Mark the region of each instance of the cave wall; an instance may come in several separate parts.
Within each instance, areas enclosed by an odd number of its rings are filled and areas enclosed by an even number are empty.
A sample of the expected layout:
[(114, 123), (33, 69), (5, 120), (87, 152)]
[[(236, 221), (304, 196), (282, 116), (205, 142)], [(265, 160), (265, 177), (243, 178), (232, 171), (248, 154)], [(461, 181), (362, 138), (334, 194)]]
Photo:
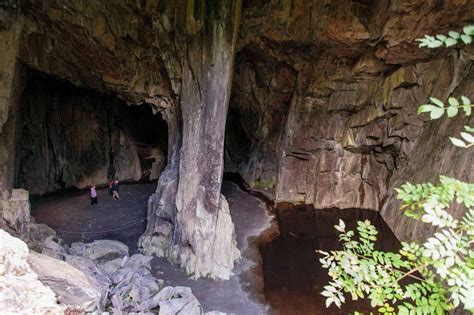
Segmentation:
[(400, 239), (426, 235), (421, 225), (406, 225), (393, 197), (393, 188), (409, 178), (414, 181), (433, 180), (439, 172), (470, 180), (472, 154), (452, 147), (445, 136), (456, 132), (467, 119), (430, 122), (414, 113), (430, 94), (443, 98), (465, 94), (473, 99), (471, 70), (472, 48), (428, 50), (418, 48), (415, 38), (459, 28), (472, 21), (473, 4), (470, 0), (430, 1), (246, 0), (241, 11), (241, 1), (140, 1), (130, 0), (96, 1), (31, 0), (22, 2), (21, 10), (14, 9), (0, 17), (2, 54), (0, 114), (2, 129), (0, 140), (2, 181), (12, 183), (10, 163), (15, 160), (12, 148), (18, 107), (18, 92), (23, 84), (20, 61), (28, 67), (68, 81), (77, 86), (115, 94), (129, 104), (149, 103), (162, 114), (168, 125), (168, 161), (155, 193), (149, 200), (148, 226), (140, 244), (143, 251), (167, 257), (196, 276), (228, 277), (237, 256), (233, 228), (225, 200), (219, 193), (222, 180), (225, 119), (230, 96), (230, 112), (225, 153), (229, 168), (237, 170), (254, 186), (274, 187), (278, 201), (313, 204), (317, 207), (362, 207), (380, 211)]
[(233, 82), (229, 116), (227, 117), (226, 162), (229, 171), (237, 171), (251, 187), (260, 188), (275, 188), (278, 169), (278, 146), (282, 131), (285, 126), (285, 122), (296, 80), (296, 71), (285, 62), (281, 62), (257, 47), (250, 45), (241, 50), (236, 57), (235, 76)]
[[(29, 68), (66, 80), (79, 87), (91, 88), (99, 92), (114, 93), (129, 104), (152, 104), (155, 112), (161, 112), (168, 125), (169, 134), (167, 166), (149, 203), (149, 225), (141, 243), (143, 250), (150, 253), (161, 254), (183, 267), (196, 277), (206, 276), (228, 278), (233, 267), (234, 260), (239, 256), (235, 243), (234, 229), (225, 199), (220, 194), (223, 169), (223, 150), (225, 119), (228, 107), (241, 5), (241, 1), (200, 1), (182, 0), (174, 2), (122, 0), (94, 2), (51, 0), (23, 1), (18, 11), (23, 21), (16, 58)], [(167, 240), (160, 248), (156, 243), (164, 236)], [(163, 222), (167, 223), (171, 233), (163, 232)], [(11, 11), (18, 10), (11, 4)]]
[(16, 58), (18, 53), (22, 23), (15, 12), (7, 10), (0, 6), (0, 49), (1, 53), (0, 64), (0, 198), (3, 191), (12, 188), (14, 180), (15, 148), (19, 119), (20, 103), (20, 99), (24, 84), (24, 77), (25, 73), (23, 68)]
[[(255, 184), (261, 178), (275, 183), (276, 201), (313, 204), (317, 208), (337, 207), (342, 208), (360, 207), (380, 211), (399, 239), (420, 238), (428, 233), (422, 224), (408, 223), (399, 210), (393, 189), (405, 181), (418, 182), (435, 179), (440, 173), (472, 181), (472, 152), (452, 147), (447, 136), (455, 134), (473, 118), (461, 118), (431, 122), (424, 117), (416, 115), (416, 109), (432, 95), (445, 100), (450, 96), (465, 95), (473, 99), (471, 67), (473, 48), (431, 50), (418, 48), (415, 39), (427, 34), (445, 33), (449, 30), (460, 29), (472, 20), (473, 3), (468, 1), (415, 1), (405, 2), (383, 1), (254, 1), (245, 1), (237, 56), (252, 55), (250, 64), (246, 58), (237, 58), (236, 72), (231, 103), (242, 116), (251, 108), (251, 113), (241, 125), (252, 142), (268, 130), (274, 131), (270, 141), (263, 143), (276, 143), (264, 150), (251, 150), (247, 158), (240, 160), (239, 171), (243, 177)], [(279, 67), (274, 64), (288, 66), (280, 82), (295, 83), (276, 85), (277, 79), (267, 79)], [(265, 114), (276, 109), (284, 115), (283, 123), (279, 113), (268, 120)], [(274, 100), (271, 96), (276, 90), (286, 91)], [(262, 176), (262, 170), (275, 170), (268, 175)], [(258, 78), (266, 77), (265, 84), (258, 84)], [(257, 160), (261, 163), (248, 163)]]
[[(153, 169), (152, 179), (157, 179), (165, 164), (166, 158), (161, 148), (166, 149), (167, 128), (160, 116), (153, 116), (150, 106), (128, 106), (122, 101), (112, 96), (81, 88), (77, 88), (70, 84), (35, 72), (30, 71), (22, 98), (19, 134), (16, 147), (17, 153), (16, 187), (27, 189), (31, 194), (40, 194), (72, 187), (83, 188), (90, 185), (106, 184), (110, 178), (132, 181), (138, 181), (146, 177), (144, 173)], [(145, 159), (155, 159), (150, 165), (145, 165)]]

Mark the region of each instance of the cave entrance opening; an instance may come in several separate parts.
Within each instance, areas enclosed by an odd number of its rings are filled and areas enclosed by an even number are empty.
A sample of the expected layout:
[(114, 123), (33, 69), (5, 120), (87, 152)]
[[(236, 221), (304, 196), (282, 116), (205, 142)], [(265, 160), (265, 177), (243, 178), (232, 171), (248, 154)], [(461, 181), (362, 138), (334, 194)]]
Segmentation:
[(240, 109), (230, 105), (226, 120), (225, 140), (224, 151), (224, 169), (226, 173), (233, 174), (239, 174), (239, 169), (246, 160), (248, 160), (251, 146), (251, 140), (244, 126), (242, 114)]
[[(119, 240), (134, 248), (145, 227), (147, 200), (156, 187), (156, 182), (166, 164), (168, 128), (161, 115), (154, 115), (150, 105), (128, 105), (116, 96), (80, 87), (28, 68), (20, 105), (17, 132), (14, 187), (30, 191), (33, 215), (39, 223), (45, 223), (54, 228), (66, 243), (77, 241), (91, 241), (104, 238)], [(108, 191), (108, 182), (115, 178), (119, 179), (121, 200), (113, 200)], [(98, 186), (99, 205), (89, 205), (89, 187)]]

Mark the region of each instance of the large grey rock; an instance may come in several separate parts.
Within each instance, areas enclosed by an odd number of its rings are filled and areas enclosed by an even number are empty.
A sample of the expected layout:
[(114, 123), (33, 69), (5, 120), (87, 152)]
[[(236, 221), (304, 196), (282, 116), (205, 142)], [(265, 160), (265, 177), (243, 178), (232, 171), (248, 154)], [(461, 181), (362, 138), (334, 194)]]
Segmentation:
[(50, 257), (61, 260), (65, 260), (66, 255), (68, 255), (67, 251), (65, 248), (62, 244), (62, 240), (59, 239), (53, 236), (49, 236), (43, 243), (41, 253)]
[(199, 315), (203, 313), (202, 308), (199, 302), (193, 294), (191, 289), (187, 287), (180, 287), (182, 286), (172, 287), (169, 286), (164, 288), (149, 300), (142, 303), (138, 306), (139, 311), (144, 311), (154, 309), (159, 306), (159, 315), (171, 315), (180, 314)]
[(112, 281), (110, 279), (107, 275), (103, 273), (101, 269), (91, 260), (83, 257), (76, 256), (66, 255), (65, 260), (67, 263), (88, 275), (89, 279), (93, 284), (94, 288), (96, 288), (100, 293), (100, 297), (98, 309), (102, 310), (105, 309), (106, 304), (109, 292), (109, 287)]
[(20, 233), (27, 233), (27, 225), (31, 222), (30, 213), (29, 192), (23, 189), (14, 189), (10, 192), (4, 191), (2, 195), (3, 199), (1, 201), (1, 214), (3, 218), (12, 228)]
[(112, 240), (96, 240), (90, 243), (76, 242), (71, 244), (69, 252), (72, 255), (84, 257), (88, 258), (96, 263), (100, 263), (128, 256), (129, 251), (128, 246), (118, 241)]
[(7, 314), (62, 314), (65, 310), (57, 304), (55, 295), (53, 291), (38, 280), (38, 276), (33, 272), (27, 262), (28, 249), (25, 243), (19, 239), (13, 237), (4, 231), (0, 229), (0, 312)]
[(88, 275), (67, 263), (32, 251), (28, 256), (27, 260), (33, 271), (37, 274), (40, 281), (52, 289), (55, 293), (60, 304), (76, 309), (88, 312), (101, 311), (101, 290)]
[(152, 257), (146, 256), (140, 254), (136, 254), (130, 257), (126, 257), (121, 261), (120, 268), (112, 274), (110, 275), (113, 285), (113, 289), (111, 290), (112, 302), (115, 309), (120, 309), (126, 311), (136, 311), (139, 304), (153, 296), (159, 291), (162, 285), (163, 281), (156, 279), (150, 272), (151, 267), (150, 264)]
[[(41, 250), (46, 246), (45, 242), (52, 246), (51, 241), (55, 238), (56, 234), (55, 230), (45, 224), (29, 223), (27, 226), (27, 235), (28, 243), (35, 249)], [(58, 247), (60, 245), (57, 243)], [(59, 248), (56, 249), (60, 250)]]

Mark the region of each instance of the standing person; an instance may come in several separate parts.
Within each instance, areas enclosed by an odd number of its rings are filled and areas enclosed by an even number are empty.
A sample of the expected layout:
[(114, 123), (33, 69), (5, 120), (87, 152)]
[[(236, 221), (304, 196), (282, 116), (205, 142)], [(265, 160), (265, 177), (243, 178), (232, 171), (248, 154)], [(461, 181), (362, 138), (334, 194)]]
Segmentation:
[(89, 204), (93, 205), (98, 203), (97, 193), (96, 191), (96, 187), (94, 184), (90, 189), (90, 195), (91, 203)]
[(109, 192), (112, 197), (113, 195), (112, 190), (112, 186), (115, 180), (113, 179), (109, 181)]
[(113, 198), (115, 198), (119, 200), (120, 200), (119, 193), (118, 194), (119, 190), (118, 186), (119, 182), (117, 178), (115, 181), (114, 180), (111, 186), (111, 189)]

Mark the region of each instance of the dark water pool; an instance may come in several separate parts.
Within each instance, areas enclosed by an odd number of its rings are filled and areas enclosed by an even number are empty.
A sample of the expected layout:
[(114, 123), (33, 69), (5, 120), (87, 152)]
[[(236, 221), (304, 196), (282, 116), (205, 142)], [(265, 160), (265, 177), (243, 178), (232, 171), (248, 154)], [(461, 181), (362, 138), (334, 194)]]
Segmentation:
[(263, 258), (264, 288), (265, 297), (277, 314), (347, 314), (352, 313), (356, 310), (368, 312), (371, 305), (366, 301), (351, 301), (349, 296), (347, 302), (340, 310), (333, 305), (327, 310), (325, 306), (325, 299), (320, 293), (328, 282), (327, 269), (322, 269), (319, 260), (320, 256), (314, 252), (318, 249), (328, 251), (340, 248), (337, 231), (333, 227), (342, 219), (346, 224), (347, 228), (354, 228), (358, 220), (368, 219), (375, 225), (379, 232), (377, 244), (378, 249), (397, 251), (400, 247), (399, 242), (378, 213), (370, 210), (352, 209), (339, 209), (335, 208), (319, 210), (307, 205), (295, 206), (287, 203), (276, 206), (276, 212), (280, 234), (270, 242), (260, 247)]

